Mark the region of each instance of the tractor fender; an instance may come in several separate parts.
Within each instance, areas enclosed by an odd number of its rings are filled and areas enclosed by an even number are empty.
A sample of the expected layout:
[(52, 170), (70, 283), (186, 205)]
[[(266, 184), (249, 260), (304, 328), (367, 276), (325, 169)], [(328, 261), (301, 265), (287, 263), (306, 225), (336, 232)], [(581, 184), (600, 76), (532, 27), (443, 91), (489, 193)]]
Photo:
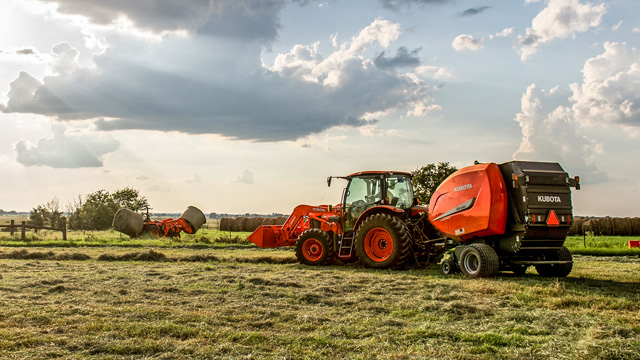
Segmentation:
[(402, 216), (405, 212), (404, 210), (393, 206), (385, 205), (379, 205), (381, 206), (376, 206), (366, 210), (357, 220), (354, 226), (354, 230), (358, 228), (363, 221), (370, 216), (376, 214), (383, 213), (388, 214), (394, 216)]

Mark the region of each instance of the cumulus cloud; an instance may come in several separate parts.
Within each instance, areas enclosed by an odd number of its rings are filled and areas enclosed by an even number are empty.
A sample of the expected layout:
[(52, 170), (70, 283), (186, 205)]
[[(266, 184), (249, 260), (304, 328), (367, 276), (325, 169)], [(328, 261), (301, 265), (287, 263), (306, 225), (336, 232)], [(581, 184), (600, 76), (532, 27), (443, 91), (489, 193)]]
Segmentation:
[(239, 183), (250, 184), (254, 184), (254, 178), (252, 172), (248, 171), (249, 170), (244, 170), (241, 175), (238, 176), (233, 182)]
[(491, 39), (496, 38), (506, 37), (512, 34), (514, 30), (514, 27), (509, 27), (511, 28), (506, 28), (499, 32), (494, 33), (496, 34), (489, 35), (490, 40)]
[(517, 45), (523, 62), (530, 56), (536, 53), (540, 44), (546, 43), (558, 38), (564, 38), (588, 31), (590, 28), (599, 26), (606, 11), (605, 3), (598, 5), (593, 5), (588, 3), (584, 4), (577, 0), (549, 0), (546, 7), (532, 20), (532, 26), (526, 30), (525, 35), (519, 35)]
[[(59, 44), (54, 48), (50, 74), (40, 80), (23, 71), (11, 84), (7, 104), (0, 104), (0, 111), (45, 114), (65, 120), (92, 119), (100, 130), (141, 129), (164, 131), (179, 131), (192, 134), (213, 133), (233, 138), (263, 141), (293, 140), (337, 126), (359, 126), (369, 124), (363, 114), (399, 110), (407, 111), (430, 102), (430, 87), (416, 77), (385, 71), (375, 66), (374, 60), (364, 57), (368, 49), (387, 49), (401, 34), (399, 25), (383, 19), (376, 19), (357, 34), (340, 44), (333, 52), (324, 57), (315, 45), (295, 45), (290, 52), (277, 55), (272, 65), (260, 61), (264, 43), (257, 38), (230, 42), (228, 38), (197, 35), (189, 37), (165, 36), (160, 42), (145, 42), (139, 39), (116, 37), (107, 39), (112, 45), (96, 58), (92, 68), (78, 68), (76, 50), (65, 44)], [(414, 55), (409, 51), (406, 58)]]
[(598, 155), (603, 152), (602, 145), (578, 133), (578, 126), (573, 120), (573, 115), (570, 107), (558, 105), (566, 101), (568, 94), (564, 91), (555, 88), (550, 91), (541, 90), (533, 83), (527, 89), (521, 100), (521, 112), (517, 114), (515, 119), (520, 125), (522, 132), (522, 140), (518, 150), (513, 155), (514, 159), (523, 160), (552, 161), (571, 165), (572, 171), (583, 177), (584, 182), (591, 183), (606, 181), (609, 177), (597, 168), (595, 161)]
[(53, 59), (49, 65), (49, 73), (53, 75), (65, 76), (71, 74), (80, 67), (78, 60), (80, 52), (68, 44), (64, 43), (56, 44), (52, 49), (52, 53)]
[(456, 51), (469, 50), (479, 50), (483, 48), (482, 39), (474, 39), (471, 35), (467, 34), (461, 34), (456, 37), (452, 42), (452, 46)]
[(625, 43), (614, 43), (606, 42), (604, 46), (604, 53), (587, 60), (582, 70), (583, 76), (582, 84), (572, 84), (571, 88), (573, 92), (571, 99), (573, 103), (573, 109), (577, 121), (583, 125), (604, 124), (610, 123), (636, 127), (640, 126), (640, 54), (636, 48), (631, 48)]
[(31, 146), (22, 140), (15, 144), (15, 150), (17, 155), (16, 160), (20, 163), (26, 166), (46, 166), (54, 168), (71, 168), (94, 167), (101, 167), (103, 164), (102, 158), (106, 155), (118, 149), (120, 142), (107, 134), (91, 134), (87, 133), (73, 134), (67, 134), (64, 126), (52, 126), (53, 138), (40, 139), (36, 146)]
[(396, 56), (392, 57), (385, 57), (385, 51), (383, 51), (375, 58), (374, 63), (377, 67), (383, 69), (390, 68), (405, 67), (409, 67), (414, 68), (420, 65), (420, 60), (417, 55), (421, 48), (410, 51), (405, 47), (399, 47), (396, 53)]
[(466, 10), (461, 13), (460, 14), (461, 17), (465, 17), (477, 15), (491, 8), (490, 6), (480, 6), (482, 7), (470, 8)]

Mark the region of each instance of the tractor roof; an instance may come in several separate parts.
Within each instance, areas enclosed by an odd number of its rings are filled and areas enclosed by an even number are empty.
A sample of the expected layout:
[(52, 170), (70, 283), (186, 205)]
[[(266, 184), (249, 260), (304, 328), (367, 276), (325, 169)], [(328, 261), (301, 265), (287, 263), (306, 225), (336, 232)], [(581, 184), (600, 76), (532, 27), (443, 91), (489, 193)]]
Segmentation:
[(411, 176), (411, 173), (407, 172), (397, 171), (360, 171), (362, 172), (358, 172), (348, 175), (348, 177), (364, 176), (371, 175), (379, 175), (383, 174), (394, 175), (398, 175)]

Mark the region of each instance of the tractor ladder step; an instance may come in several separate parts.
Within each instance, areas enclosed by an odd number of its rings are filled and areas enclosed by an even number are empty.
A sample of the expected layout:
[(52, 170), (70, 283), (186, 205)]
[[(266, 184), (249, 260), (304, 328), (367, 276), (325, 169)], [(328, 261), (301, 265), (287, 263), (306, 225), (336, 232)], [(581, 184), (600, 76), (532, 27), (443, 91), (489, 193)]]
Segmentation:
[(353, 236), (348, 237), (344, 236), (346, 237), (343, 237), (340, 243), (340, 247), (338, 252), (338, 256), (342, 258), (349, 257), (351, 256), (353, 249)]

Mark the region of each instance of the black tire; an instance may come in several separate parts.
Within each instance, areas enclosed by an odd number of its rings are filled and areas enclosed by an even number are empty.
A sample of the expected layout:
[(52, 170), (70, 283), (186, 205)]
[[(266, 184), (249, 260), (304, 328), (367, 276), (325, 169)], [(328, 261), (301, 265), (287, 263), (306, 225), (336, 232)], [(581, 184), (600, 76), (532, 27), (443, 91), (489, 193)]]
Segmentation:
[(411, 243), (411, 238), (406, 226), (399, 218), (386, 214), (374, 214), (363, 221), (356, 231), (355, 242), (355, 248), (357, 256), (365, 267), (378, 269), (391, 268), (399, 268), (406, 264), (409, 258)]
[(446, 258), (441, 264), (441, 269), (444, 275), (450, 275), (455, 273), (459, 271), (458, 270), (454, 260), (451, 258)]
[(333, 253), (327, 233), (319, 229), (312, 228), (305, 231), (301, 234), (296, 243), (295, 253), (299, 263), (314, 266), (325, 265), (329, 263), (333, 257)]
[(543, 264), (535, 265), (536, 270), (541, 276), (548, 277), (567, 277), (572, 270), (572, 256), (569, 250), (564, 246), (556, 253), (554, 253), (547, 256), (547, 259), (550, 260), (571, 261), (570, 263), (562, 264)]
[(459, 267), (462, 273), (471, 278), (484, 278), (496, 276), (499, 270), (499, 260), (496, 252), (491, 246), (484, 244), (473, 244), (468, 246), (462, 251), (459, 262)]
[(155, 224), (144, 225), (142, 232), (141, 231), (141, 236), (146, 237), (155, 237), (153, 238), (163, 237), (164, 235), (159, 226)]

